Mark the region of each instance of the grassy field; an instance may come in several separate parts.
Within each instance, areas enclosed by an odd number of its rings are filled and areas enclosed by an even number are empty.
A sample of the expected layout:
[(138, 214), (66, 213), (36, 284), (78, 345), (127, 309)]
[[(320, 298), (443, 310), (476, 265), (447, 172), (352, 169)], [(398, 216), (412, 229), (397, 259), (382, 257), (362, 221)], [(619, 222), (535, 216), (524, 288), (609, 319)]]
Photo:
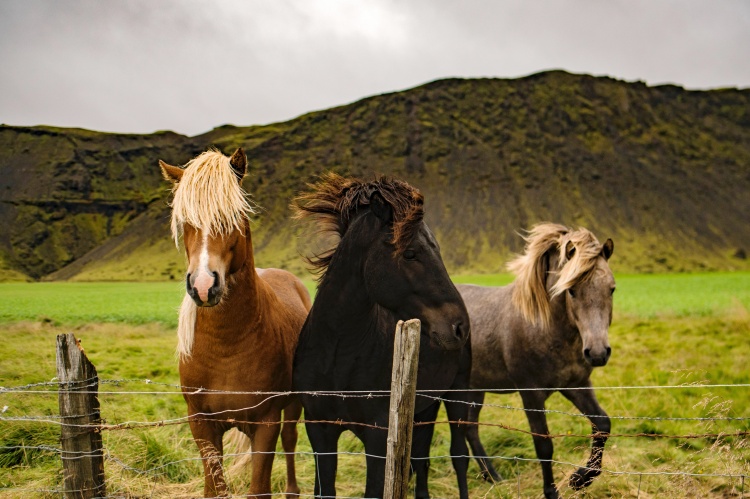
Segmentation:
[[(614, 355), (607, 366), (595, 371), (593, 378), (601, 404), (613, 418), (613, 434), (605, 450), (604, 472), (587, 491), (577, 493), (565, 486), (566, 479), (587, 457), (589, 426), (559, 394), (550, 399), (549, 426), (555, 438), (555, 475), (564, 497), (622, 497), (661, 498), (750, 496), (750, 485), (737, 476), (750, 474), (750, 440), (731, 433), (750, 430), (750, 387), (621, 389), (625, 387), (703, 384), (722, 385), (750, 384), (750, 274), (746, 273), (678, 275), (618, 275), (614, 322), (609, 333)], [(13, 387), (49, 382), (55, 375), (54, 343), (56, 334), (75, 332), (105, 383), (100, 386), (102, 414), (108, 423), (166, 421), (184, 416), (184, 402), (179, 394), (127, 394), (122, 392), (173, 392), (179, 380), (174, 356), (176, 312), (184, 290), (176, 283), (0, 283), (2, 346), (0, 350), (0, 387)], [(132, 497), (197, 497), (202, 489), (202, 471), (186, 424), (103, 432), (109, 495)], [(54, 421), (58, 399), (53, 387), (39, 385), (21, 393), (0, 392), (0, 468), (0, 497), (60, 497), (61, 471), (59, 456), (45, 447), (59, 448), (59, 427), (53, 423), (18, 419), (39, 418)], [(472, 462), (470, 469), (470, 496), (480, 498), (541, 497), (541, 475), (528, 434), (485, 426), (481, 431), (487, 451), (499, 457), (493, 462), (507, 480), (493, 485), (475, 478), (479, 468)], [(518, 396), (489, 396), (481, 421), (502, 424), (524, 431), (528, 429)], [(343, 455), (339, 464), (338, 493), (344, 496), (361, 496), (364, 484), (364, 457)], [(455, 480), (449, 458), (434, 458), (430, 480), (432, 497), (455, 497)], [(314, 465), (309, 453), (298, 456), (298, 474), (303, 493), (312, 493)], [(432, 456), (448, 456), (448, 425), (440, 424), (433, 443)], [(490, 285), (509, 283), (508, 275), (456, 277), (456, 281)], [(340, 442), (340, 451), (362, 452), (362, 446), (348, 433)], [(284, 467), (279, 460), (274, 468), (274, 487), (283, 491)], [(235, 471), (231, 476), (235, 493), (243, 492), (247, 476)], [(299, 452), (311, 452), (302, 426)], [(719, 417), (739, 418), (731, 421), (709, 419)], [(666, 418), (705, 418), (692, 421)]]

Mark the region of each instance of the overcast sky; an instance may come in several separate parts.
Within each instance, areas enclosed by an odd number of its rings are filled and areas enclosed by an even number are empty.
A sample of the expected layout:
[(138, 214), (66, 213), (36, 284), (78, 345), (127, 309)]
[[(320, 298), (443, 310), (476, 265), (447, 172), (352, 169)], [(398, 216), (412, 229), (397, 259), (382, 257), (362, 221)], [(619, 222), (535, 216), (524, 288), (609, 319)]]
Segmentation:
[(108, 131), (144, 133), (167, 129), (194, 136), (222, 124), (249, 125), (284, 121), (308, 112), (343, 104), (368, 96), (407, 88), (445, 77), (518, 77), (553, 68), (655, 84), (674, 83), (690, 88), (750, 87), (750, 1), (744, 0), (251, 0), (0, 0), (0, 123), (19, 125), (43, 124)]

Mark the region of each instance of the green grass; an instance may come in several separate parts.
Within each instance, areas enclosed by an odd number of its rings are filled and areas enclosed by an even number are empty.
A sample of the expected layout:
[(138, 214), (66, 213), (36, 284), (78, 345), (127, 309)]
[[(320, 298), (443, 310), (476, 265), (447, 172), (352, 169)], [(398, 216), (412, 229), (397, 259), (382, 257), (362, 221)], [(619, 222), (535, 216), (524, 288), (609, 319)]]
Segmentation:
[[(120, 394), (106, 392), (174, 390), (179, 378), (174, 354), (176, 309), (184, 291), (176, 283), (8, 283), (0, 284), (2, 348), (0, 352), (0, 386), (11, 387), (49, 381), (55, 376), (54, 344), (56, 334), (75, 332), (103, 380), (127, 380), (100, 385), (102, 415), (108, 423), (131, 421), (161, 421), (184, 417), (185, 407), (181, 395)], [(694, 384), (750, 384), (750, 358), (749, 273), (647, 276), (617, 275), (618, 290), (615, 296), (615, 319), (609, 333), (614, 353), (609, 365), (594, 371), (593, 384), (598, 387)], [(613, 436), (607, 444), (604, 465), (606, 470), (631, 472), (637, 475), (602, 474), (586, 493), (576, 493), (563, 485), (575, 467), (557, 463), (553, 468), (564, 497), (638, 497), (676, 498), (689, 497), (739, 497), (740, 479), (723, 477), (642, 476), (636, 473), (682, 472), (750, 475), (750, 443), (745, 437), (693, 438), (640, 438)], [(104, 431), (102, 440), (111, 458), (105, 463), (109, 494), (124, 496), (185, 497), (201, 495), (202, 470), (186, 424), (122, 431)], [(39, 491), (58, 489), (62, 481), (59, 456), (40, 447), (60, 447), (57, 426), (34, 421), (0, 421), (0, 497), (58, 497)], [(741, 387), (701, 389), (689, 388), (644, 390), (599, 389), (596, 396), (611, 416), (687, 417), (730, 416), (750, 419), (750, 389)], [(472, 497), (507, 498), (530, 497), (541, 497), (541, 474), (538, 464), (517, 459), (535, 458), (531, 437), (522, 432), (484, 426), (481, 431), (488, 452), (509, 458), (495, 460), (496, 467), (508, 479), (495, 486), (476, 479), (477, 464), (470, 464), (470, 492)], [(750, 430), (749, 419), (729, 422), (613, 419), (613, 434), (645, 433), (672, 436)], [(569, 436), (555, 439), (555, 460), (583, 465), (588, 454), (587, 420), (565, 414), (549, 414), (550, 432)], [(0, 393), (2, 417), (51, 416), (58, 414), (56, 393)], [(489, 395), (481, 421), (499, 423), (524, 431), (528, 428), (518, 395)], [(360, 456), (341, 456), (338, 479), (338, 494), (358, 497), (364, 490), (364, 459)], [(455, 497), (455, 480), (449, 459), (434, 459), (430, 477), (432, 497)], [(304, 494), (312, 491), (315, 470), (311, 457), (302, 454), (297, 460), (299, 482)], [(449, 432), (443, 423), (437, 429), (432, 451), (433, 456), (448, 456)], [(456, 281), (500, 285), (510, 281), (507, 275), (456, 277)], [(577, 412), (559, 393), (551, 398), (547, 407), (567, 413)], [(343, 435), (339, 449), (360, 453), (362, 446), (351, 434)], [(277, 490), (283, 490), (285, 470), (280, 458), (274, 467), (273, 483)], [(235, 471), (230, 477), (236, 494), (246, 490), (247, 475)], [(303, 426), (298, 451), (311, 451)]]
[[(90, 323), (121, 323), (136, 324), (159, 323), (176, 328), (178, 310), (185, 291), (182, 282), (111, 282), (101, 283), (79, 282), (7, 283), (0, 283), (0, 302), (4, 304), (0, 312), (0, 323), (27, 321), (38, 321), (64, 325), (80, 325)], [(311, 279), (304, 279), (304, 283), (313, 297), (316, 283)]]
[(177, 311), (185, 291), (182, 283), (169, 282), (159, 283), (94, 283), (51, 282), (47, 283), (0, 283), (0, 300), (4, 304), (0, 316), (0, 322), (35, 321), (43, 321), (69, 325), (104, 322), (118, 322), (134, 324), (141, 324), (157, 322), (176, 326)]
[(735, 273), (644, 275), (616, 275), (617, 289), (615, 296), (615, 310), (617, 314), (635, 317), (650, 318), (662, 315), (689, 316), (708, 316), (733, 310), (750, 309), (750, 272), (737, 272)]
[[(184, 293), (183, 283), (171, 282), (120, 282), (98, 283), (75, 282), (23, 283), (0, 283), (0, 302), (4, 304), (0, 312), (0, 322), (37, 321), (77, 325), (95, 322), (139, 324), (158, 323), (176, 327), (177, 312)], [(651, 275), (618, 275), (615, 299), (615, 316), (651, 318), (661, 315), (686, 316), (707, 316), (737, 308), (750, 308), (750, 272), (731, 273)], [(505, 285), (513, 280), (510, 274), (456, 275), (454, 282), (493, 286)], [(315, 282), (311, 277), (303, 280), (313, 298), (315, 293)]]

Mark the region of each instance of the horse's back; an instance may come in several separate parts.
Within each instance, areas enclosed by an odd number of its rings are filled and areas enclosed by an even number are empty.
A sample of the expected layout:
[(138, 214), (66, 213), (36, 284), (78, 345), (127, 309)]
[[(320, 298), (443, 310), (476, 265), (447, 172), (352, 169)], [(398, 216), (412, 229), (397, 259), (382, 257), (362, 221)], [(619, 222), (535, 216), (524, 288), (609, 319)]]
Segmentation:
[(518, 326), (516, 313), (511, 302), (512, 286), (494, 287), (461, 284), (456, 286), (464, 301), (471, 321), (472, 363), (471, 386), (475, 388), (496, 389), (513, 389), (515, 385), (511, 379), (507, 357), (514, 348), (514, 328)]
[(515, 315), (511, 300), (512, 292), (512, 286), (496, 287), (491, 287), (466, 284), (460, 284), (456, 286), (463, 299), (470, 316), (472, 335), (473, 339), (479, 339), (483, 341), (501, 324), (507, 322), (511, 315)]

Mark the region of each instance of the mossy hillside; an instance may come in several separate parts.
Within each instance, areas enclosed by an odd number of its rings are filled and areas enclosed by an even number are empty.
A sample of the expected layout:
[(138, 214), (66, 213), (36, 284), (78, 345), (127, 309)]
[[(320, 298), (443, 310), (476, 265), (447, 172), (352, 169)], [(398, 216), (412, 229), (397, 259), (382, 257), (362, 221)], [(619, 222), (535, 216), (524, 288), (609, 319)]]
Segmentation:
[[(257, 199), (272, 214), (285, 209), (295, 170), (316, 173), (331, 168), (345, 174), (370, 174), (375, 171), (401, 176), (419, 186), (426, 196), (428, 219), (439, 238), (449, 269), (496, 271), (521, 244), (516, 231), (543, 219), (590, 227), (602, 238), (614, 237), (619, 258), (612, 263), (618, 270), (667, 271), (725, 268), (747, 268), (746, 260), (727, 258), (734, 247), (744, 247), (747, 239), (733, 214), (748, 208), (738, 186), (747, 185), (748, 143), (745, 114), (738, 122), (728, 122), (723, 114), (709, 119), (718, 133), (692, 133), (686, 123), (705, 128), (705, 114), (711, 109), (700, 101), (727, 97), (739, 106), (748, 96), (738, 92), (692, 93), (673, 87), (652, 87), (554, 72), (520, 80), (445, 80), (400, 93), (366, 99), (355, 104), (301, 117), (282, 136), (281, 144), (266, 142), (248, 153), (262, 164), (274, 164), (274, 171), (260, 172), (290, 183), (269, 182), (274, 188), (258, 192)], [(675, 114), (679, 114), (681, 123), (673, 124)], [(675, 143), (659, 143), (666, 136)], [(715, 168), (715, 159), (727, 168)]]
[(74, 261), (93, 248), (116, 236), (153, 201), (165, 197), (165, 188), (153, 174), (154, 156), (163, 151), (167, 154), (174, 150), (193, 151), (187, 143), (187, 138), (170, 132), (147, 135), (108, 134), (84, 130), (46, 127), (21, 127), (1, 126), (0, 131), (0, 219), (10, 228), (0, 236), (0, 247), (4, 247), (14, 267), (35, 278), (46, 275)]
[[(243, 184), (262, 208), (253, 231), (255, 248), (261, 266), (281, 266), (302, 273), (299, 252), (307, 253), (310, 243), (290, 220), (289, 201), (310, 181), (326, 170), (369, 178), (377, 172), (401, 177), (419, 187), (426, 196), (427, 219), (440, 242), (445, 263), (453, 273), (500, 272), (512, 253), (523, 248), (518, 231), (545, 220), (588, 227), (601, 239), (615, 239), (615, 270), (644, 272), (749, 269), (750, 227), (743, 221), (750, 210), (750, 174), (750, 90), (687, 91), (676, 86), (653, 86), (555, 71), (513, 80), (487, 79), (443, 79), (410, 90), (367, 98), (349, 105), (307, 114), (285, 123), (247, 127), (224, 126), (192, 139), (170, 134), (100, 138), (112, 153), (103, 182), (92, 162), (103, 157), (94, 132), (73, 131), (73, 151), (49, 138), (42, 144), (57, 144), (71, 170), (90, 172), (90, 199), (128, 193), (140, 203), (132, 210), (120, 204), (117, 223), (108, 215), (104, 231), (88, 228), (79, 248), (56, 254), (40, 250), (51, 236), (20, 236), (7, 244), (12, 266), (37, 277), (74, 260), (109, 239), (137, 233), (144, 246), (133, 251), (155, 252), (155, 238), (170, 236), (154, 225), (147, 229), (136, 219), (154, 203), (166, 204), (168, 187), (158, 174), (156, 158), (181, 165), (210, 144), (229, 154), (239, 145), (246, 149), (251, 171)], [(31, 226), (42, 214), (18, 215), (22, 203), (0, 205), (10, 226)], [(127, 141), (137, 178), (116, 179), (125, 169), (120, 150)], [(77, 182), (70, 182), (54, 195), (78, 199)], [(101, 270), (115, 257), (100, 251)], [(54, 169), (53, 154), (49, 151), (47, 167)], [(166, 268), (154, 268), (151, 274), (169, 273)], [(147, 238), (140, 238), (144, 230), (154, 230)], [(62, 224), (54, 219), (43, 224)], [(165, 256), (165, 266), (174, 262)]]
[(6, 256), (0, 252), (0, 282), (27, 282), (31, 280), (30, 277), (14, 269), (10, 268)]
[(169, 211), (165, 201), (152, 202), (145, 211), (136, 217), (125, 231), (108, 239), (101, 245), (95, 247), (69, 265), (45, 277), (44, 280), (107, 281), (113, 280), (124, 281), (153, 281), (182, 279), (184, 272), (184, 258), (182, 249), (176, 247), (170, 233)]

